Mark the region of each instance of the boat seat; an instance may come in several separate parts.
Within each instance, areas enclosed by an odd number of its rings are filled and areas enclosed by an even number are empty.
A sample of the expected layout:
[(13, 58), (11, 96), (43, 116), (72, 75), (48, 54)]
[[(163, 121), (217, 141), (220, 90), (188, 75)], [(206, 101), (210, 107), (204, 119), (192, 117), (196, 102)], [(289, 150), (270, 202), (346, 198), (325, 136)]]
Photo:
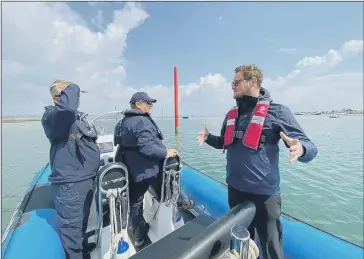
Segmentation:
[[(36, 186), (33, 191), (26, 194), (29, 198), (28, 202), (24, 205), (24, 213), (28, 213), (40, 210), (51, 209), (55, 210), (55, 207), (52, 196), (52, 189), (50, 184), (46, 184), (44, 185)], [(96, 207), (96, 201), (94, 196), (91, 207), (87, 226), (85, 244), (86, 250), (92, 249), (93, 245), (96, 241), (95, 237), (96, 229), (98, 229), (98, 218)], [(55, 215), (55, 220), (59, 221), (58, 220)], [(26, 196), (24, 200), (28, 200)]]
[(200, 216), (190, 221), (186, 224), (171, 233), (157, 242), (143, 249), (136, 254), (130, 257), (130, 259), (134, 259), (167, 258), (176, 251), (179, 247), (183, 247), (189, 240), (205, 229), (214, 222), (214, 219), (208, 216), (204, 215), (200, 215)]
[[(103, 183), (105, 183), (121, 177), (125, 177), (125, 172), (119, 168), (111, 168), (116, 164), (114, 163), (110, 163), (106, 165), (101, 167), (97, 175), (98, 183), (99, 185), (99, 178), (102, 172), (107, 170), (109, 172), (105, 174), (103, 178)], [(107, 183), (107, 186), (103, 185), (103, 188), (109, 189), (118, 188), (116, 187), (124, 186), (126, 183), (126, 181), (120, 181), (122, 182), (117, 182), (115, 183), (111, 182)], [(105, 194), (101, 194), (103, 204), (107, 203), (106, 196)]]

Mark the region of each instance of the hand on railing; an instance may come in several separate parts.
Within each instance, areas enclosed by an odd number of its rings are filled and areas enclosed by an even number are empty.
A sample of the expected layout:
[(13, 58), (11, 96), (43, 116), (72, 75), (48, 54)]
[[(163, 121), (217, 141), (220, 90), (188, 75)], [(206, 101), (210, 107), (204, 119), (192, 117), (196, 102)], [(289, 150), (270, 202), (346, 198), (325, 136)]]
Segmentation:
[(178, 153), (178, 151), (174, 149), (168, 149), (167, 152), (166, 158), (173, 157), (175, 157)]

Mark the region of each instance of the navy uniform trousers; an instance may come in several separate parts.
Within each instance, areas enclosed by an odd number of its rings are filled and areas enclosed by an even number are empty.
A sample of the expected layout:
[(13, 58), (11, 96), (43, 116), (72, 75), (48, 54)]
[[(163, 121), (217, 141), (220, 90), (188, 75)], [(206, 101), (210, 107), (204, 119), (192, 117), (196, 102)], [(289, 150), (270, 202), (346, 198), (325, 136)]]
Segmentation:
[(282, 244), (282, 225), (280, 221), (281, 209), (281, 199), (280, 195), (272, 195), (274, 196), (252, 194), (239, 191), (229, 186), (228, 187), (228, 199), (229, 207), (232, 208), (241, 203), (248, 201), (252, 202), (256, 207), (256, 214), (249, 228), (251, 239), (254, 240), (255, 229), (258, 235), (261, 248), (259, 257), (265, 259), (283, 259)]
[(151, 177), (139, 182), (135, 182), (131, 180), (129, 183), (130, 185), (129, 189), (130, 205), (130, 211), (131, 223), (134, 235), (137, 240), (141, 240), (145, 238), (149, 229), (145, 220), (143, 216), (143, 202), (144, 196), (148, 189), (150, 185), (151, 185), (156, 181), (157, 177)]
[(78, 182), (55, 184), (57, 183), (52, 183), (52, 195), (60, 225), (60, 238), (65, 251), (66, 257), (68, 259), (87, 259), (89, 255), (84, 255), (83, 252), (85, 235), (93, 197), (94, 195), (94, 187), (95, 183), (94, 178), (89, 179)]

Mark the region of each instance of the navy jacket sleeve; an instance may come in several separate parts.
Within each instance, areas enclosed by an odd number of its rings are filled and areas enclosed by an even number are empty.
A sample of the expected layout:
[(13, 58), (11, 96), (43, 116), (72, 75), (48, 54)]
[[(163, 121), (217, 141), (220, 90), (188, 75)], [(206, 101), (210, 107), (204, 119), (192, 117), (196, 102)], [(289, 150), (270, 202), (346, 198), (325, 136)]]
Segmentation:
[[(280, 112), (277, 119), (279, 125), (281, 129), (288, 137), (296, 139), (300, 141), (303, 146), (304, 150), (304, 154), (298, 158), (298, 161), (306, 163), (309, 162), (315, 158), (318, 152), (316, 145), (307, 137), (303, 130), (300, 126), (292, 113), (288, 107), (282, 105)], [(286, 147), (289, 147), (287, 143), (285, 142)]]
[(80, 89), (76, 84), (71, 84), (62, 91), (61, 94), (60, 101), (56, 104), (54, 108), (46, 110), (42, 118), (42, 124), (44, 128), (46, 136), (50, 139), (62, 138), (68, 136), (70, 128), (77, 118), (77, 114), (76, 112), (78, 108)]
[(136, 134), (137, 141), (137, 145), (140, 153), (147, 157), (150, 157), (162, 160), (165, 159), (165, 158), (167, 154), (167, 150), (165, 146), (153, 130), (154, 125), (147, 119), (143, 117), (135, 127), (134, 129)]
[(120, 129), (122, 121), (121, 119), (116, 125), (114, 129), (114, 146), (117, 146), (119, 144), (120, 140)]
[(223, 123), (221, 131), (220, 136), (216, 136), (211, 134), (209, 134), (205, 142), (209, 145), (217, 149), (223, 149), (224, 145), (224, 137), (227, 120), (227, 116), (226, 116), (223, 122)]

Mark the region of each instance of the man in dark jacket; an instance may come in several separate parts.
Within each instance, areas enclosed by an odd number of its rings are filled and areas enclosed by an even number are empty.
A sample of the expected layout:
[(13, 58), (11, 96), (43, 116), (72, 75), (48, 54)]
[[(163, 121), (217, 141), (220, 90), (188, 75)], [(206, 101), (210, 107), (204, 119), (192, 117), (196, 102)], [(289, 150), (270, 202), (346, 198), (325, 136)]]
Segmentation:
[(227, 165), (228, 203), (231, 208), (245, 201), (252, 201), (256, 207), (256, 214), (249, 230), (253, 240), (256, 228), (261, 246), (263, 259), (283, 259), (282, 246), (282, 226), (280, 221), (281, 207), (279, 161), (279, 141), (281, 137), (289, 151), (290, 162), (298, 161), (307, 163), (317, 155), (318, 149), (305, 134), (291, 112), (286, 106), (272, 102), (269, 92), (261, 86), (263, 79), (263, 73), (254, 65), (246, 65), (235, 69), (236, 74), (232, 86), (237, 106), (231, 109), (224, 120), (220, 136), (215, 136), (209, 133), (206, 125), (203, 132), (198, 133), (198, 144), (205, 142), (214, 148), (227, 150)]
[(86, 120), (84, 114), (78, 112), (80, 92), (86, 92), (80, 90), (79, 86), (69, 81), (57, 80), (50, 86), (50, 92), (54, 102), (54, 106), (46, 106), (42, 119), (42, 123), (45, 133), (51, 144), (50, 151), (50, 163), (52, 171), (48, 179), (51, 183), (53, 199), (60, 223), (60, 238), (66, 253), (66, 259), (77, 259), (88, 258), (84, 253), (83, 243), (93, 195), (94, 179), (98, 171), (100, 158), (99, 148), (96, 145), (97, 134), (89, 125)]
[(117, 153), (117, 161), (123, 161), (127, 166), (130, 176), (130, 201), (131, 209), (130, 213), (132, 226), (135, 237), (135, 246), (139, 247), (144, 244), (144, 239), (149, 230), (149, 226), (143, 217), (143, 198), (150, 185), (155, 181), (160, 170), (160, 166), (166, 157), (176, 157), (177, 151), (173, 149), (167, 150), (162, 141), (163, 135), (151, 117), (152, 108), (156, 100), (151, 98), (144, 92), (137, 92), (132, 97), (130, 101), (131, 109), (126, 111), (122, 120), (115, 126), (114, 144), (119, 146)]

